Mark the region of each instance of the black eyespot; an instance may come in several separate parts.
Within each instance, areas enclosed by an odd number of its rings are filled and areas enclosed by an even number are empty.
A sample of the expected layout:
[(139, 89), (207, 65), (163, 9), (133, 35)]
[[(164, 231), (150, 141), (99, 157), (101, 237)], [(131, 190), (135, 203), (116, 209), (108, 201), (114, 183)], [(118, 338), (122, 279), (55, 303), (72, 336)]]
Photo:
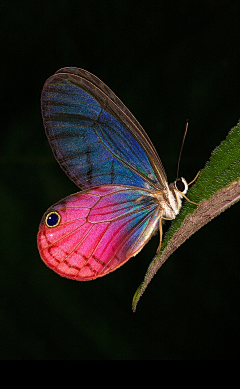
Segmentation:
[(176, 180), (175, 185), (177, 189), (181, 192), (184, 192), (185, 188), (185, 186), (184, 182), (180, 179), (178, 180)]
[(51, 227), (56, 227), (60, 222), (61, 218), (59, 214), (55, 211), (48, 213), (45, 219), (45, 222), (48, 227), (53, 228)]

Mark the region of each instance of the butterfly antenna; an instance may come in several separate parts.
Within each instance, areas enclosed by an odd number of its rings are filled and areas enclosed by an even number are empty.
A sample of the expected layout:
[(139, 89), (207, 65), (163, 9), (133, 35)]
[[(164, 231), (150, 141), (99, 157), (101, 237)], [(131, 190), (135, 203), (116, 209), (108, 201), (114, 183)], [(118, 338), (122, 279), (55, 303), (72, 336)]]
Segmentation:
[(187, 119), (185, 125), (185, 129), (184, 133), (181, 147), (179, 155), (177, 169), (177, 173), (176, 177), (178, 178), (179, 171), (180, 161), (182, 153), (184, 143), (187, 132), (188, 126), (188, 121)]

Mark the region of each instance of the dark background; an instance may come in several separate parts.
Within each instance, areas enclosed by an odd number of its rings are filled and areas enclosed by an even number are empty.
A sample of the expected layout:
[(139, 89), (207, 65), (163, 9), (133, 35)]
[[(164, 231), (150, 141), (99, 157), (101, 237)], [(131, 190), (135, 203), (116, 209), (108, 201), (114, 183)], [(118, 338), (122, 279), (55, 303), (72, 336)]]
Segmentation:
[(61, 278), (43, 264), (37, 251), (36, 237), (41, 216), (49, 206), (78, 190), (62, 171), (53, 156), (44, 132), (40, 109), (40, 93), (45, 80), (62, 66), (76, 66), (89, 70), (105, 82), (123, 101), (141, 123), (151, 138), (162, 159), (170, 182), (175, 179), (178, 156), (186, 118), (190, 119), (189, 130), (182, 157), (180, 174), (190, 181), (209, 159), (211, 152), (223, 139), (240, 118), (240, 2), (223, 0), (193, 1), (130, 1), (126, 0), (102, 1), (0, 1), (0, 97), (1, 101), (0, 174), (0, 229), (0, 359), (238, 359), (240, 343), (240, 297), (239, 226), (240, 204), (236, 204), (193, 236), (173, 254), (155, 277), (139, 303), (136, 314), (131, 312), (131, 300), (157, 248), (159, 237), (154, 237), (138, 256), (110, 275), (95, 281), (82, 283)]

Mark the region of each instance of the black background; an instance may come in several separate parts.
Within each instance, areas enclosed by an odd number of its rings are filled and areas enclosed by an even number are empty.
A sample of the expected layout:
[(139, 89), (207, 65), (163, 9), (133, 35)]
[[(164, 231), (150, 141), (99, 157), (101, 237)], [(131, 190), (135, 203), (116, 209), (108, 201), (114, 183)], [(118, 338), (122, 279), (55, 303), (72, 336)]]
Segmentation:
[(170, 182), (175, 179), (178, 156), (186, 119), (189, 118), (189, 130), (182, 157), (180, 174), (190, 181), (205, 164), (214, 148), (221, 142), (240, 117), (240, 1), (129, 1), (125, 0), (103, 1), (23, 1), (0, 1), (0, 96), (1, 102), (0, 173), (1, 226), (0, 243), (0, 359), (238, 359), (240, 342), (240, 294), (239, 227), (240, 205), (236, 204), (193, 236), (170, 257), (151, 283), (141, 300), (135, 315), (131, 310), (131, 300), (156, 250), (159, 237), (154, 237), (145, 247), (140, 254), (114, 273), (96, 281), (80, 283), (61, 278), (45, 266), (39, 256), (36, 244), (38, 225), (43, 214), (49, 206), (78, 190), (62, 171), (53, 156), (44, 132), (40, 109), (40, 93), (45, 80), (62, 66), (76, 66), (89, 70), (105, 82), (123, 101), (147, 131), (160, 155)]

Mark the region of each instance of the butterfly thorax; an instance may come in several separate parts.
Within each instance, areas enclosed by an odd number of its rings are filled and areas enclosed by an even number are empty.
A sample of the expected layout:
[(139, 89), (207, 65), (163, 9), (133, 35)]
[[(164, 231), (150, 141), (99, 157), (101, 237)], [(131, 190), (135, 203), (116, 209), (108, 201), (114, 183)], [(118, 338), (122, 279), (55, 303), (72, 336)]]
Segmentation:
[(160, 217), (164, 219), (168, 219), (172, 220), (178, 215), (182, 205), (182, 201), (183, 195), (187, 194), (188, 186), (186, 179), (182, 178), (177, 180), (170, 184), (167, 188), (160, 191), (156, 192), (155, 197), (157, 198), (159, 205)]

